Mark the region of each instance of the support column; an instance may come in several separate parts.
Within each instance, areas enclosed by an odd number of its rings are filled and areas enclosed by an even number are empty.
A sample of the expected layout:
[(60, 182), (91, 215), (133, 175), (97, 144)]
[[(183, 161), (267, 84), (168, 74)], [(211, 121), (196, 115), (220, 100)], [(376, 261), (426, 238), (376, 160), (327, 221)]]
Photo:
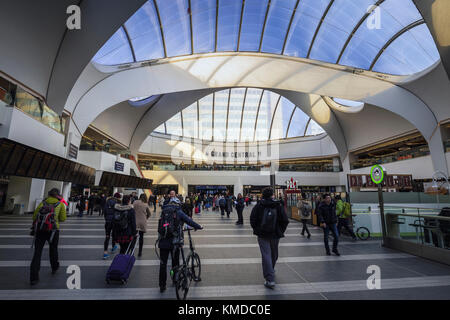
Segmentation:
[(45, 196), (45, 192), (46, 180), (42, 179), (31, 179), (31, 182), (29, 196), (28, 201), (27, 212), (32, 212), (35, 210), (36, 206), (36, 200), (42, 200)]
[(439, 127), (435, 131), (433, 135), (429, 140), (428, 143), (432, 160), (434, 171), (441, 171), (449, 177), (449, 172), (448, 168), (445, 154), (444, 149), (442, 137), (442, 133)]

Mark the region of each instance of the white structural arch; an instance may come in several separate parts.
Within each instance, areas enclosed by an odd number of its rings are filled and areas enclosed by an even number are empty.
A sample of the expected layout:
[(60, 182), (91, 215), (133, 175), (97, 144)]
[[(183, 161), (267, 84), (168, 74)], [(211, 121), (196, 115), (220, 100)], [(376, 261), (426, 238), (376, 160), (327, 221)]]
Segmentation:
[[(304, 99), (303, 92), (323, 96), (329, 96), (362, 102), (378, 106), (399, 115), (414, 125), (422, 134), (429, 143), (435, 169), (448, 171), (437, 119), (431, 108), (413, 93), (401, 87), (402, 83), (412, 81), (433, 70), (437, 65), (433, 66), (422, 74), (409, 77), (391, 77), (371, 72), (298, 58), (286, 57), (277, 55), (257, 53), (215, 53), (165, 59), (153, 64), (151, 62), (112, 67), (104, 67), (103, 72), (95, 71), (92, 67), (80, 77), (84, 90), (76, 86), (66, 106), (71, 113), (79, 131), (83, 133), (98, 115), (112, 106), (135, 97), (199, 90), (239, 87), (251, 87), (262, 88), (274, 91), (287, 98), (300, 107)], [(303, 110), (328, 132), (327, 123), (333, 121), (333, 113), (330, 108), (323, 108), (315, 114)], [(347, 152), (344, 144), (332, 137), (342, 155)], [(85, 77), (91, 79), (91, 86), (86, 86)], [(137, 150), (134, 143), (132, 150)], [(334, 127), (333, 132), (340, 131)], [(173, 114), (180, 110), (173, 110)]]

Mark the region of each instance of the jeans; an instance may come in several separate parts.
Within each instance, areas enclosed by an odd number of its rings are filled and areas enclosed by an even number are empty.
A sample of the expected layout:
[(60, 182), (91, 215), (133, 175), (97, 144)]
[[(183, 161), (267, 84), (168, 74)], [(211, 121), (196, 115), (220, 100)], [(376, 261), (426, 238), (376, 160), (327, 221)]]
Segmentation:
[(54, 234), (51, 242), (50, 243), (51, 232), (38, 232), (36, 235), (34, 245), (34, 253), (30, 268), (30, 281), (38, 280), (41, 262), (41, 258), (43, 249), (46, 242), (49, 242), (49, 250), (50, 262), (52, 270), (55, 270), (59, 268), (58, 256), (59, 229)]
[(237, 207), (236, 211), (237, 209), (238, 221), (239, 223), (243, 223), (243, 209), (245, 208), (243, 208), (238, 209)]
[(87, 214), (90, 215), (92, 215), (94, 210), (94, 205), (89, 203), (88, 206), (88, 210)]
[(139, 249), (138, 254), (139, 256), (142, 255), (142, 251), (144, 242), (144, 234), (146, 234), (142, 231), (139, 231)]
[(352, 229), (349, 227), (348, 223), (348, 219), (346, 218), (339, 218), (338, 222), (337, 231), (338, 229), (338, 233), (340, 236), (342, 227), (344, 227), (354, 240), (355, 238), (356, 240), (356, 236)]
[(156, 207), (156, 202), (153, 202), (154, 210), (154, 212), (156, 212), (157, 206)]
[(223, 216), (224, 216), (225, 207), (224, 209), (224, 207), (220, 207), (222, 217)]
[(167, 263), (169, 255), (170, 254), (171, 255), (172, 263), (172, 269), (178, 266), (179, 264), (179, 258), (180, 252), (178, 248), (174, 248), (173, 250), (169, 249), (162, 249), (161, 247), (160, 252), (160, 263), (159, 280), (159, 284), (160, 288), (164, 287), (166, 286), (167, 276)]
[(310, 233), (307, 226), (307, 221), (309, 220), (305, 219), (302, 219), (301, 221), (303, 225), (302, 231), (301, 234), (304, 235), (305, 231), (306, 231), (309, 236), (310, 234)]
[[(105, 225), (105, 233), (106, 235), (104, 243), (104, 251), (106, 252), (108, 248), (109, 245), (109, 241), (111, 237), (111, 235), (113, 228), (113, 223), (111, 222), (106, 222)], [(113, 249), (116, 244), (113, 237), (112, 243), (112, 247)]]
[(326, 224), (326, 227), (323, 228), (324, 232), (324, 242), (326, 251), (329, 252), (330, 250), (328, 240), (330, 230), (331, 231), (333, 235), (334, 239), (333, 240), (333, 251), (337, 250), (338, 242), (339, 238), (337, 228), (336, 223), (329, 225), (330, 224)]
[(260, 249), (262, 257), (262, 261), (263, 275), (266, 281), (273, 282), (275, 278), (275, 272), (274, 268), (278, 258), (278, 249), (279, 239), (271, 238), (264, 238), (258, 237), (258, 242)]

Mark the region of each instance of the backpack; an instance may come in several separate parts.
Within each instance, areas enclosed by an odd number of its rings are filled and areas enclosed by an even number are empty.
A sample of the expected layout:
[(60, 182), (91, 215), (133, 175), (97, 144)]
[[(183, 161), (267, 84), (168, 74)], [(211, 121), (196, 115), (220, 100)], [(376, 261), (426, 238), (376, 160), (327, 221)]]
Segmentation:
[(226, 200), (223, 198), (219, 200), (219, 206), (221, 207), (225, 207), (226, 205)]
[(57, 230), (55, 212), (56, 207), (60, 204), (60, 201), (53, 205), (48, 203), (44, 200), (42, 206), (39, 210), (37, 217), (34, 223), (34, 231), (45, 232), (51, 232)]
[(276, 231), (277, 219), (277, 208), (275, 207), (264, 207), (263, 216), (261, 220), (260, 226), (260, 230), (264, 233), (273, 233)]
[(343, 217), (343, 218), (347, 218), (351, 216), (351, 207), (350, 203), (346, 202), (344, 202)]
[(311, 216), (312, 211), (312, 207), (309, 204), (305, 203), (304, 202), (301, 212), (302, 217), (306, 218)]
[(114, 211), (113, 221), (112, 219), (114, 229), (117, 230), (126, 230), (128, 227), (128, 210), (121, 211), (117, 210)]
[(164, 207), (161, 213), (161, 216), (158, 222), (158, 232), (160, 236), (160, 238), (165, 239), (173, 237), (174, 234), (176, 230), (178, 224), (177, 217), (177, 207), (173, 205), (169, 205), (169, 206)]

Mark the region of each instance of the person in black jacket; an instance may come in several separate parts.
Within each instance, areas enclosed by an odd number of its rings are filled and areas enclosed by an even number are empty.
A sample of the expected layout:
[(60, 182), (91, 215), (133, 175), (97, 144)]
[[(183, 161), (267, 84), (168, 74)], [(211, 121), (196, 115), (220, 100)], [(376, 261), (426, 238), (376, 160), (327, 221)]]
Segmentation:
[(324, 231), (324, 242), (327, 255), (331, 255), (329, 246), (328, 242), (329, 232), (331, 231), (334, 237), (333, 242), (333, 247), (332, 252), (338, 256), (341, 256), (337, 249), (338, 243), (338, 235), (337, 224), (336, 226), (338, 220), (336, 214), (336, 203), (332, 202), (330, 194), (325, 194), (323, 197), (324, 200), (320, 203), (317, 209), (317, 215), (320, 225)]
[(179, 237), (179, 239), (183, 239), (183, 232), (181, 231), (184, 223), (192, 227), (196, 230), (204, 228), (195, 222), (184, 213), (181, 208), (181, 204), (178, 198), (175, 196), (170, 199), (169, 203), (164, 205), (162, 208), (162, 213), (167, 210), (175, 210), (176, 214), (176, 223), (175, 223), (178, 227), (178, 233), (170, 235), (165, 238), (158, 238), (158, 247), (160, 250), (160, 260), (159, 283), (161, 293), (166, 290), (167, 272), (167, 261), (170, 253), (172, 262), (172, 269), (179, 265), (179, 247), (174, 247), (174, 237)]
[(237, 220), (236, 225), (243, 225), (243, 212), (245, 205), (245, 201), (241, 194), (239, 193), (237, 198), (236, 201), (236, 209), (238, 217), (238, 222)]
[(122, 204), (116, 203), (114, 207), (115, 214), (119, 213), (126, 214), (127, 218), (127, 226), (125, 229), (121, 229), (113, 223), (113, 238), (115, 242), (120, 244), (120, 254), (125, 254), (131, 242), (135, 240), (137, 234), (136, 223), (136, 218), (134, 209), (132, 205), (130, 204), (131, 198), (129, 195), (125, 195), (122, 200)]
[[(104, 252), (103, 259), (108, 259), (109, 255), (107, 251), (108, 249), (109, 243), (113, 229), (113, 219), (115, 211), (114, 206), (119, 203), (120, 205), (121, 194), (115, 192), (114, 197), (108, 198), (103, 209), (105, 222), (105, 231)], [(111, 253), (113, 253), (117, 250), (117, 246), (114, 237), (112, 239), (112, 248)]]
[[(274, 278), (275, 280), (275, 265), (278, 258), (278, 247), (280, 238), (284, 237), (284, 232), (286, 231), (289, 221), (283, 206), (280, 202), (273, 200), (273, 189), (269, 187), (263, 190), (263, 198), (252, 210), (250, 218), (250, 223), (253, 229), (253, 233), (258, 237), (258, 242), (262, 257), (262, 264), (265, 281), (264, 285), (272, 290), (275, 285)], [(272, 229), (267, 229), (267, 224), (263, 222), (271, 215), (276, 212), (275, 224)]]
[(230, 213), (232, 212), (233, 204), (233, 199), (232, 195), (228, 194), (225, 198), (226, 202), (226, 206), (225, 208), (227, 216), (227, 218), (230, 218)]

